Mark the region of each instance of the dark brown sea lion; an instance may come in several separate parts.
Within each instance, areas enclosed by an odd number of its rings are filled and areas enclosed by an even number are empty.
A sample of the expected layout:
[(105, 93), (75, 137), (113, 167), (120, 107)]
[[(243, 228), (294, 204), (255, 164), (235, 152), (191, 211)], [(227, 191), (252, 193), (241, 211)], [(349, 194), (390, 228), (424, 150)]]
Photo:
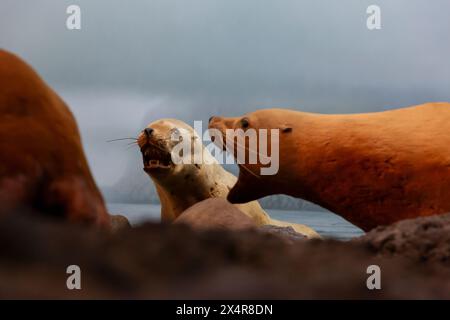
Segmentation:
[[(236, 118), (212, 117), (209, 127), (225, 133), (226, 129), (256, 129), (279, 129), (279, 171), (274, 175), (261, 175), (260, 170), (263, 166), (259, 161), (255, 164), (242, 164), (238, 181), (227, 196), (231, 203), (243, 203), (273, 194), (285, 194), (311, 201), (338, 214), (364, 230), (369, 230), (379, 225), (386, 225), (404, 219), (450, 212), (450, 104), (444, 102), (425, 104), (406, 108), (375, 113), (332, 115), (308, 113), (284, 109), (271, 109), (261, 110)], [(238, 145), (232, 152), (236, 155)]]
[(29, 207), (35, 212), (40, 212), (72, 221), (109, 227), (110, 221), (102, 197), (91, 174), (84, 154), (77, 125), (71, 112), (62, 100), (39, 76), (30, 66), (13, 54), (0, 49), (0, 204), (3, 212), (13, 212), (22, 207)]

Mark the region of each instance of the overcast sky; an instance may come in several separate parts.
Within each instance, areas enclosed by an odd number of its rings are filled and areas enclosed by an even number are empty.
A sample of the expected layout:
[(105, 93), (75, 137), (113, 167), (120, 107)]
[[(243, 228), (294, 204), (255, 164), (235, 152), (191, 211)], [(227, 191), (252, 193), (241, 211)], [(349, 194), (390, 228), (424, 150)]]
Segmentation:
[[(125, 143), (105, 143), (108, 139), (135, 136), (146, 123), (167, 116), (179, 118), (191, 124), (194, 119), (207, 120), (211, 114), (236, 115), (262, 107), (286, 107), (309, 111), (331, 113), (375, 111), (438, 100), (450, 101), (450, 0), (388, 0), (382, 1), (346, 0), (95, 0), (0, 0), (0, 47), (17, 53), (34, 66), (49, 84), (66, 100), (77, 117), (90, 163), (100, 185), (113, 184), (128, 166), (140, 170), (141, 165), (136, 149), (127, 150)], [(76, 3), (81, 7), (82, 29), (78, 31), (66, 30), (66, 7)], [(366, 9), (371, 3), (381, 6), (382, 30), (370, 31), (366, 28)]]

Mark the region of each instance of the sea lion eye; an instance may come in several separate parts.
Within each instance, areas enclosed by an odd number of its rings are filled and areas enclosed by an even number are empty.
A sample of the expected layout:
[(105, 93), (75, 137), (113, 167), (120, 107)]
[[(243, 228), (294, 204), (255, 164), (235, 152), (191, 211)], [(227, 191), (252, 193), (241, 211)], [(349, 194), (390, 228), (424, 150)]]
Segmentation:
[(247, 118), (243, 118), (242, 120), (241, 118), (241, 124), (242, 128), (248, 128), (249, 126), (249, 122)]
[(179, 141), (183, 141), (183, 136), (181, 134), (180, 130), (177, 128), (173, 128), (171, 131), (171, 139)]

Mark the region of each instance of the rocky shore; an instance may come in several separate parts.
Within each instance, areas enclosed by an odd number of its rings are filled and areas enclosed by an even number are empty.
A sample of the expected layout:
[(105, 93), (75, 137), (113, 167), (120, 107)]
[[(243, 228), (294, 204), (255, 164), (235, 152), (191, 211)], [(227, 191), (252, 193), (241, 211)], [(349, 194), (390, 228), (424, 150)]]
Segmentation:
[[(352, 298), (375, 299), (424, 298), (450, 298), (450, 214), (404, 221), (390, 226), (377, 228), (364, 236), (348, 242), (307, 240), (287, 229), (277, 227), (271, 228), (229, 231), (223, 230), (194, 230), (184, 225), (145, 224), (139, 227), (126, 229), (114, 234), (105, 231), (22, 214), (15, 214), (0, 218), (0, 298), (156, 298), (160, 299), (195, 298), (215, 299), (222, 298), (294, 298)], [(81, 270), (81, 290), (68, 290), (66, 286), (67, 275), (66, 270), (69, 265), (78, 265)], [(368, 266), (376, 264), (381, 268), (381, 290), (369, 290), (366, 285)]]

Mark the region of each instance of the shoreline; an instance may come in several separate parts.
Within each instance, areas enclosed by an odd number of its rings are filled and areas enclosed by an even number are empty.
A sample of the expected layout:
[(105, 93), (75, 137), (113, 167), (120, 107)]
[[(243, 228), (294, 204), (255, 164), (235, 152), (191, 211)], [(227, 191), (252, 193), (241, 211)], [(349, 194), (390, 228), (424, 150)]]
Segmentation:
[[(280, 210), (266, 209), (270, 216), (273, 218), (289, 222), (305, 224), (318, 231), (318, 233), (327, 238), (342, 240), (346, 240), (363, 235), (363, 231), (346, 221), (342, 218), (330, 212), (323, 211), (295, 210)], [(160, 222), (160, 206), (155, 204), (125, 203), (114, 203), (108, 202), (107, 207), (112, 214), (120, 214), (125, 216), (129, 219), (131, 224), (135, 226), (139, 225), (146, 221), (155, 222)]]

